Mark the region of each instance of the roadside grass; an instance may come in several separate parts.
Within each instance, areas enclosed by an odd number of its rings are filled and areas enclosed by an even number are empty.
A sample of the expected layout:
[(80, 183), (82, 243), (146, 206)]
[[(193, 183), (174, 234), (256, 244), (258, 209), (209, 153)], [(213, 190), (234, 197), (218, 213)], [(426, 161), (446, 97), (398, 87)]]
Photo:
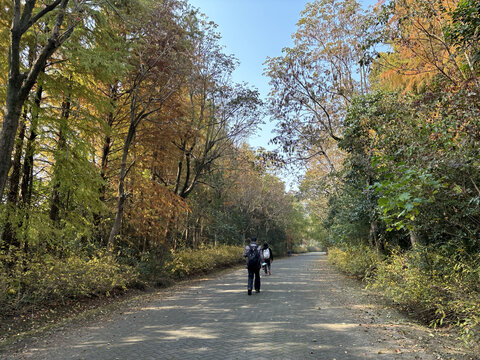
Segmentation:
[(159, 288), (169, 287), (183, 280), (189, 280), (243, 263), (243, 247), (221, 245), (216, 247), (205, 247), (195, 250), (179, 250), (161, 258), (155, 257), (153, 253), (141, 258), (136, 262), (121, 260), (101, 251), (94, 256), (71, 256), (60, 259), (46, 257), (22, 263), (22, 268), (14, 269), (0, 268), (0, 348), (18, 339), (59, 326), (73, 318), (83, 318), (93, 314), (107, 306), (112, 306), (121, 300), (154, 292)]
[(306, 253), (309, 251), (307, 247), (305, 246), (296, 246), (294, 247), (292, 252), (295, 254), (299, 254)]
[(227, 267), (244, 262), (243, 255), (244, 248), (242, 247), (227, 245), (223, 245), (215, 247), (206, 247), (198, 249), (186, 249), (175, 252), (172, 252), (172, 259), (166, 263), (166, 269), (168, 274), (174, 279), (182, 279), (197, 274), (202, 274), (210, 272), (215, 269)]
[(367, 283), (367, 287), (380, 293), (399, 307), (432, 327), (452, 326), (458, 329), (459, 336), (467, 345), (478, 341), (480, 330), (480, 256), (473, 257), (462, 254), (452, 255), (437, 249), (418, 248), (407, 252), (394, 251), (388, 256), (384, 257), (377, 255), (375, 251), (364, 247), (347, 246), (343, 248), (330, 248), (328, 252), (328, 258), (330, 262), (344, 272), (359, 279), (363, 279)]
[(336, 247), (328, 249), (328, 261), (344, 272), (361, 280), (366, 279), (372, 276), (377, 266), (382, 262), (383, 258), (373, 249), (367, 246), (347, 246), (341, 249)]

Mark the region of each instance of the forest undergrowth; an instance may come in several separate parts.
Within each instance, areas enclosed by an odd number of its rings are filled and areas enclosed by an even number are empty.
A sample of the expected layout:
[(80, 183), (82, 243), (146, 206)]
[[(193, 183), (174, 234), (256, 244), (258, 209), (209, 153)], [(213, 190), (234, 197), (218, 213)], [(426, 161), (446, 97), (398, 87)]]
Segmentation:
[(467, 345), (476, 343), (479, 339), (480, 325), (480, 257), (474, 257), (463, 254), (453, 257), (440, 250), (427, 249), (422, 246), (404, 253), (393, 249), (388, 255), (379, 255), (374, 249), (364, 246), (343, 246), (329, 249), (328, 256), (329, 261), (345, 273), (364, 281), (369, 289), (379, 293), (414, 318), (434, 328), (447, 327), (453, 327), (457, 329), (459, 338)]
[[(115, 257), (111, 254), (100, 252), (95, 256), (81, 256), (77, 254), (62, 258), (44, 257), (24, 261), (27, 271), (20, 269), (12, 269), (8, 274), (3, 270), (0, 274), (0, 318), (3, 324), (0, 328), (0, 338), (7, 337), (15, 332), (28, 331), (35, 327), (57, 320), (61, 317), (84, 311), (91, 305), (95, 307), (113, 301), (120, 296), (130, 293), (169, 286), (179, 281), (240, 264), (243, 260), (243, 248), (238, 246), (220, 245), (216, 247), (203, 247), (195, 250), (187, 249), (166, 252), (161, 258), (156, 254), (147, 254), (137, 259), (129, 259), (125, 257)], [(67, 311), (67, 309), (76, 306), (77, 310), (73, 309)]]

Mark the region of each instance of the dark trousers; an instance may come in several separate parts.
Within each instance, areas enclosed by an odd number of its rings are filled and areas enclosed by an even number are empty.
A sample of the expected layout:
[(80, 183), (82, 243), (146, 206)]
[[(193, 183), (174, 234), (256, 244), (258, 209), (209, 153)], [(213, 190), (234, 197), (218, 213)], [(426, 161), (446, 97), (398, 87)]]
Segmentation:
[(252, 290), (253, 286), (253, 282), (255, 285), (255, 289), (256, 291), (260, 290), (260, 268), (258, 268), (252, 269), (248, 268), (248, 290)]
[(267, 264), (264, 267), (264, 268), (265, 273), (266, 275), (271, 268), (271, 263), (270, 259), (266, 259), (263, 261)]

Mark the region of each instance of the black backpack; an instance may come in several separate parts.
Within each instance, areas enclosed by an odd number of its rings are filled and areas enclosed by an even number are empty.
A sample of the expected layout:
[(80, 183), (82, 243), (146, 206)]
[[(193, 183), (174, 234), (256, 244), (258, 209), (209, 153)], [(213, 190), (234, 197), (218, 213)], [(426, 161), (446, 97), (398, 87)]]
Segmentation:
[(250, 245), (250, 248), (247, 254), (247, 265), (249, 269), (256, 269), (260, 267), (260, 253), (258, 250), (257, 246), (254, 246)]

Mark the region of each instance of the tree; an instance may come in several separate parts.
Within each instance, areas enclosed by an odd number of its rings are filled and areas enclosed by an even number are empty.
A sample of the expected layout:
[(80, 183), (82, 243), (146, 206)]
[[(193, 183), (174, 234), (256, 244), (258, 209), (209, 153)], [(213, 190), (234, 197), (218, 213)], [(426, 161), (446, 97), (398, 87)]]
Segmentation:
[(136, 163), (134, 158), (128, 165), (130, 149), (139, 125), (144, 121), (157, 116), (164, 104), (180, 87), (183, 58), (183, 31), (175, 21), (178, 3), (171, 1), (165, 1), (154, 8), (147, 22), (137, 30), (135, 37), (138, 42), (135, 53), (135, 57), (132, 58), (134, 69), (129, 75), (129, 79), (124, 86), (125, 103), (128, 107), (128, 128), (123, 142), (119, 176), (118, 181), (118, 192), (115, 219), (108, 238), (108, 247), (112, 248), (115, 240), (120, 230), (127, 195), (125, 191), (125, 180), (130, 169)]
[(388, 7), (384, 22), (384, 37), (391, 46), (393, 51), (381, 53), (375, 64), (376, 70), (383, 83), (391, 89), (401, 88), (406, 90), (421, 91), (432, 84), (440, 76), (446, 81), (445, 86), (457, 88), (469, 77), (469, 68), (461, 66), (465, 58), (460, 48), (455, 46), (449, 41), (445, 31), (451, 25), (451, 17), (449, 13), (455, 7), (456, 1), (451, 3), (439, 1), (413, 0), (394, 1), (392, 6)]
[[(260, 109), (262, 104), (257, 90), (251, 89), (244, 84), (231, 85), (231, 74), (235, 67), (237, 61), (231, 56), (223, 54), (221, 47), (218, 42), (218, 36), (211, 24), (201, 19), (189, 18), (189, 31), (192, 44), (190, 56), (192, 63), (191, 72), (188, 77), (187, 98), (188, 109), (180, 122), (185, 123), (184, 132), (173, 142), (180, 152), (174, 185), (174, 192), (183, 198), (187, 197), (192, 191), (196, 185), (213, 167), (214, 162), (223, 156), (227, 155), (233, 144), (238, 144), (255, 129), (262, 120)], [(166, 183), (170, 182), (165, 178)]]
[(450, 12), (451, 18), (451, 23), (446, 25), (444, 31), (447, 41), (455, 46), (458, 46), (460, 52), (463, 52), (464, 58), (470, 72), (470, 77), (474, 82), (477, 88), (480, 88), (480, 84), (478, 79), (480, 59), (480, 11), (480, 2), (477, 0), (464, 0), (458, 2), (457, 7)]
[(293, 36), (295, 40), (295, 47), (282, 49), (285, 56), (267, 59), (267, 74), (271, 78), (270, 110), (274, 118), (278, 120), (277, 130), (279, 134), (274, 140), (298, 160), (306, 161), (319, 157), (324, 157), (329, 165), (331, 171), (336, 172), (334, 162), (330, 160), (330, 150), (335, 148), (335, 143), (341, 139), (342, 125), (346, 109), (354, 95), (368, 91), (367, 72), (362, 61), (362, 45), (364, 41), (364, 31), (361, 26), (365, 16), (358, 3), (353, 0), (341, 1), (331, 0), (309, 2), (298, 23), (298, 30)]
[[(0, 133), (0, 198), (2, 197), (11, 162), (10, 158), (13, 150), (14, 141), (23, 105), (26, 100), (40, 73), (45, 66), (47, 60), (69, 37), (81, 19), (80, 15), (86, 2), (84, 1), (75, 2), (72, 8), (67, 13), (68, 0), (56, 0), (40, 9), (36, 6), (36, 0), (27, 0), (23, 6), (21, 0), (15, 0), (12, 7), (8, 9), (11, 13), (11, 31), (8, 61), (8, 83), (6, 97), (5, 112)], [(21, 61), (23, 48), (22, 40), (27, 32), (50, 14), (56, 12), (55, 17), (43, 25), (47, 29), (52, 29), (46, 42), (41, 46), (35, 59), (28, 67)]]

